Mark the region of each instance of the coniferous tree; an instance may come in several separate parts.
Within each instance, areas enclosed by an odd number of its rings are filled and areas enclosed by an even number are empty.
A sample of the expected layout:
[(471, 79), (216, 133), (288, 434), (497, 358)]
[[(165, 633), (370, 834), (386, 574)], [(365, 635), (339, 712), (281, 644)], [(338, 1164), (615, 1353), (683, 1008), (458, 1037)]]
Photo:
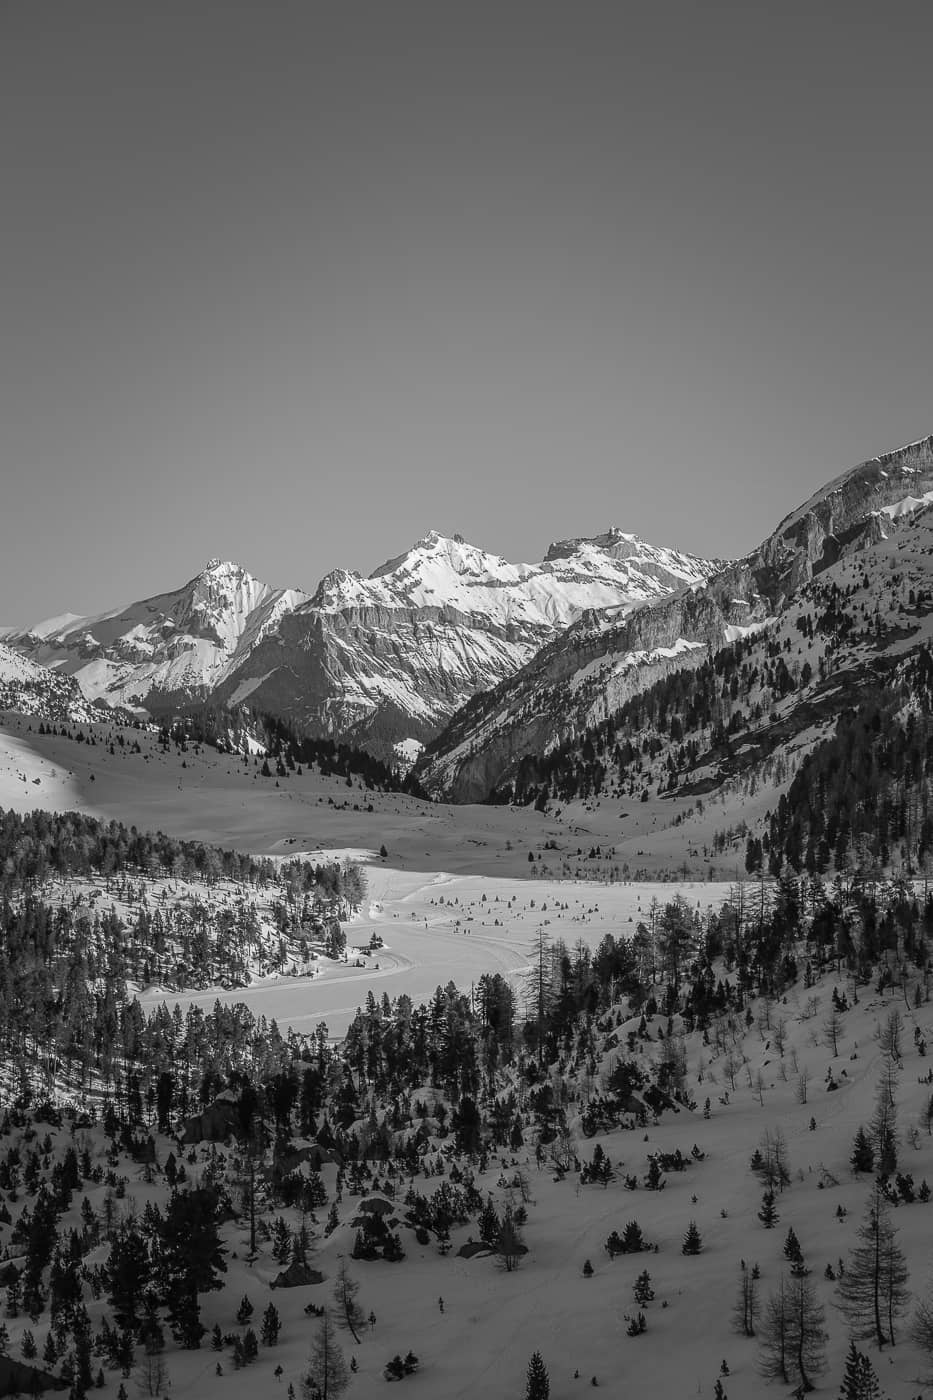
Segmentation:
[(748, 1337), (755, 1336), (756, 1326), (760, 1310), (757, 1275), (745, 1265), (743, 1260), (737, 1299), (733, 1312), (733, 1321), (735, 1330)]
[(364, 1325), (364, 1314), (356, 1299), (360, 1284), (350, 1275), (346, 1260), (342, 1258), (339, 1264), (333, 1292), (339, 1322), (350, 1331), (356, 1343), (361, 1344), (357, 1329)]
[(261, 1325), (260, 1340), (264, 1346), (272, 1346), (277, 1345), (281, 1324), (279, 1315), (273, 1303), (270, 1302), (264, 1312)]
[(789, 1383), (790, 1354), (791, 1346), (790, 1307), (785, 1281), (782, 1275), (777, 1290), (768, 1296), (759, 1328), (759, 1369), (766, 1378), (781, 1380), (785, 1385)]
[(802, 1258), (802, 1253), (798, 1239), (792, 1225), (788, 1230), (783, 1249), (784, 1257), (792, 1263)]
[(302, 1379), (302, 1391), (304, 1400), (337, 1400), (349, 1383), (350, 1373), (338, 1341), (336, 1329), (326, 1308), (312, 1342), (306, 1371)]
[(825, 1346), (827, 1338), (824, 1309), (818, 1300), (813, 1284), (805, 1277), (792, 1277), (787, 1289), (789, 1309), (789, 1352), (790, 1366), (801, 1388), (807, 1392), (813, 1389), (813, 1378), (825, 1369)]
[(525, 1251), (521, 1232), (511, 1207), (507, 1205), (502, 1218), (496, 1243), (496, 1253), (502, 1266), (508, 1273), (518, 1268), (522, 1255)]
[(846, 1359), (846, 1365), (840, 1392), (839, 1400), (882, 1400), (880, 1386), (874, 1369), (868, 1356), (857, 1349), (854, 1340), (851, 1340)]
[(773, 1191), (769, 1190), (763, 1195), (761, 1208), (758, 1213), (758, 1218), (766, 1229), (773, 1229), (779, 1219)]
[(698, 1255), (702, 1250), (702, 1241), (700, 1233), (695, 1222), (691, 1220), (688, 1225), (688, 1228), (685, 1234), (682, 1246), (682, 1253), (686, 1255)]
[(535, 1351), (530, 1358), (527, 1369), (525, 1400), (549, 1400), (550, 1394), (549, 1374), (541, 1356), (539, 1352)]
[(126, 1223), (113, 1235), (107, 1266), (107, 1274), (110, 1281), (109, 1299), (117, 1324), (136, 1330), (151, 1274), (150, 1256), (146, 1243), (137, 1225)]
[(850, 1161), (853, 1170), (858, 1173), (874, 1171), (874, 1150), (863, 1126), (860, 1125), (855, 1136)]
[(875, 1110), (869, 1130), (871, 1143), (873, 1147), (877, 1169), (882, 1176), (891, 1176), (897, 1171), (898, 1155), (896, 1089), (897, 1085), (897, 1062), (886, 1059), (882, 1067), (876, 1097)]
[(169, 1315), (175, 1337), (187, 1348), (196, 1350), (205, 1331), (200, 1321), (199, 1293), (222, 1287), (218, 1274), (227, 1271), (216, 1223), (217, 1197), (213, 1189), (201, 1187), (188, 1192), (176, 1193), (172, 1198), (162, 1226), (162, 1245), (169, 1286), (168, 1293)]
[(874, 1337), (880, 1349), (895, 1342), (894, 1322), (906, 1309), (908, 1299), (906, 1259), (897, 1244), (888, 1206), (877, 1182), (868, 1203), (864, 1222), (857, 1230), (858, 1242), (851, 1252), (843, 1274), (837, 1285), (838, 1304), (855, 1338)]

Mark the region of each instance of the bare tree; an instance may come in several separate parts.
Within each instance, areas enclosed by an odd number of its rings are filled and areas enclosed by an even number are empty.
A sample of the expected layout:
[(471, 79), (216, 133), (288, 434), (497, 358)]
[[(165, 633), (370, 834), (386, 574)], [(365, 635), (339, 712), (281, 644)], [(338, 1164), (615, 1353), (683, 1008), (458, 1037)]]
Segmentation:
[(734, 1329), (747, 1337), (754, 1336), (760, 1312), (760, 1301), (758, 1295), (758, 1280), (754, 1272), (743, 1261), (738, 1293), (733, 1312)]
[(339, 1318), (352, 1334), (356, 1343), (361, 1344), (357, 1329), (364, 1325), (364, 1312), (356, 1300), (360, 1284), (351, 1277), (345, 1258), (341, 1258), (334, 1285), (333, 1294)]
[(897, 1081), (897, 1065), (892, 1059), (886, 1059), (883, 1064), (877, 1090), (875, 1111), (869, 1127), (869, 1136), (875, 1151), (877, 1166), (882, 1175), (892, 1175), (897, 1169), (898, 1146), (896, 1093)]
[(147, 1352), (141, 1359), (136, 1369), (135, 1377), (137, 1392), (144, 1397), (150, 1397), (154, 1400), (165, 1394), (171, 1385), (165, 1360), (161, 1353), (151, 1353)]
[(761, 1162), (755, 1166), (756, 1174), (761, 1182), (770, 1190), (777, 1188), (782, 1192), (791, 1180), (786, 1141), (781, 1128), (765, 1129), (760, 1140), (758, 1150)]
[(778, 1289), (768, 1297), (759, 1331), (760, 1345), (758, 1365), (761, 1372), (768, 1379), (777, 1379), (786, 1384), (790, 1382), (789, 1363), (792, 1342), (791, 1331), (791, 1310), (784, 1277), (782, 1273)]
[(759, 1367), (763, 1375), (789, 1384), (796, 1380), (802, 1392), (813, 1390), (813, 1378), (826, 1368), (824, 1358), (826, 1338), (824, 1311), (811, 1282), (805, 1277), (793, 1277), (788, 1280), (782, 1275), (777, 1290), (769, 1296), (759, 1331), (760, 1344)]
[(933, 1295), (919, 1301), (911, 1325), (911, 1337), (929, 1358), (933, 1361)]
[(496, 1253), (501, 1264), (508, 1273), (517, 1269), (525, 1249), (520, 1230), (515, 1221), (511, 1207), (507, 1205), (500, 1224), (496, 1246)]
[(843, 1025), (841, 1015), (833, 1005), (825, 1017), (822, 1026), (825, 1044), (831, 1049), (834, 1057), (838, 1056), (838, 1041)]
[(790, 1363), (802, 1389), (807, 1393), (813, 1389), (813, 1377), (825, 1370), (825, 1346), (827, 1338), (824, 1309), (817, 1297), (813, 1284), (805, 1275), (792, 1276), (787, 1285), (790, 1331)]
[(892, 1008), (878, 1030), (878, 1040), (879, 1046), (885, 1058), (897, 1064), (900, 1060), (902, 1055), (903, 1025), (901, 1014), (897, 1008)]

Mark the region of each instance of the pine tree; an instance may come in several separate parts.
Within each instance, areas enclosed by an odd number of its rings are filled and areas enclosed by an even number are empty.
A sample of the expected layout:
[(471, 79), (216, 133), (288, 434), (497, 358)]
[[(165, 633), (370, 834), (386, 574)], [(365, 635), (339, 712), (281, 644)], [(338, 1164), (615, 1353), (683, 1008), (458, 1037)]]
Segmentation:
[(270, 1302), (264, 1312), (261, 1325), (260, 1340), (264, 1346), (277, 1346), (281, 1324), (279, 1315), (273, 1303)]
[(868, 1356), (858, 1350), (853, 1339), (849, 1347), (839, 1400), (882, 1400), (880, 1387), (876, 1374)]
[(702, 1242), (700, 1234), (695, 1222), (691, 1220), (684, 1238), (682, 1246), (682, 1253), (686, 1255), (696, 1255), (700, 1253), (702, 1249)]
[(792, 1263), (801, 1259), (802, 1254), (798, 1239), (792, 1226), (790, 1226), (785, 1241), (783, 1252), (786, 1259)]
[(761, 1208), (758, 1213), (758, 1218), (766, 1229), (773, 1229), (780, 1218), (776, 1208), (774, 1192), (770, 1190), (763, 1195)]
[(874, 1150), (863, 1126), (860, 1125), (855, 1136), (850, 1161), (853, 1170), (858, 1173), (871, 1172), (874, 1168)]
[(907, 1307), (907, 1267), (905, 1257), (897, 1244), (888, 1206), (877, 1182), (867, 1205), (865, 1220), (857, 1232), (859, 1242), (851, 1252), (844, 1272), (837, 1285), (839, 1306), (849, 1325), (852, 1335), (857, 1338), (874, 1337), (880, 1349), (895, 1342), (894, 1321)]
[(253, 1306), (247, 1295), (244, 1295), (237, 1310), (236, 1317), (237, 1324), (244, 1327), (250, 1320), (254, 1311)]
[(637, 1278), (633, 1286), (634, 1300), (639, 1307), (643, 1307), (655, 1298), (655, 1293), (651, 1286), (650, 1274), (645, 1269)]
[(272, 1242), (273, 1256), (278, 1264), (285, 1266), (288, 1262), (291, 1246), (291, 1230), (283, 1217), (279, 1216), (274, 1223), (272, 1231)]
[(644, 1251), (647, 1247), (639, 1222), (633, 1220), (626, 1223), (622, 1235), (622, 1253), (632, 1253)]
[(549, 1375), (542, 1358), (539, 1352), (535, 1351), (530, 1358), (527, 1369), (525, 1400), (549, 1400), (550, 1392)]
[(500, 1222), (491, 1198), (487, 1196), (487, 1200), (479, 1214), (478, 1225), (480, 1240), (485, 1244), (491, 1247), (495, 1245), (499, 1234)]
[(169, 1286), (169, 1315), (175, 1337), (187, 1348), (196, 1349), (205, 1330), (200, 1321), (198, 1293), (222, 1287), (217, 1273), (226, 1272), (223, 1249), (216, 1225), (217, 1195), (212, 1188), (200, 1187), (191, 1191), (173, 1195), (162, 1226), (162, 1246)]

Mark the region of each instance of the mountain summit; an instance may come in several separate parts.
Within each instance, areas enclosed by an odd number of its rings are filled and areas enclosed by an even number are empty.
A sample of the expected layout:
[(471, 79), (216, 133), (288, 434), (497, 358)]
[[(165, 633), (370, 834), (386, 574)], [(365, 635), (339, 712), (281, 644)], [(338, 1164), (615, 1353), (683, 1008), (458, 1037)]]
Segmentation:
[(68, 613), (42, 622), (24, 632), (7, 634), (6, 642), (39, 663), (74, 677), (87, 697), (114, 705), (160, 711), (206, 697), (284, 615), (308, 599), (305, 593), (268, 587), (236, 563), (212, 558), (205, 569), (179, 589), (89, 618)]

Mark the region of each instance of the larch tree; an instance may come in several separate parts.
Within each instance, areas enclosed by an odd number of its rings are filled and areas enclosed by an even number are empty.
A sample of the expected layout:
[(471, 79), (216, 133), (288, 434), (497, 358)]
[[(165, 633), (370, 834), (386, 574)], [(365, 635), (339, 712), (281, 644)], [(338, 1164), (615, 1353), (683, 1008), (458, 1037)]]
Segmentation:
[(337, 1338), (336, 1329), (328, 1311), (325, 1310), (312, 1342), (306, 1371), (302, 1378), (302, 1393), (305, 1400), (337, 1400), (349, 1383), (350, 1373)]
[(837, 1285), (838, 1303), (854, 1338), (874, 1337), (880, 1349), (895, 1342), (894, 1321), (905, 1311), (908, 1301), (906, 1260), (896, 1241), (896, 1233), (890, 1218), (890, 1209), (877, 1182), (867, 1205), (865, 1220), (857, 1232), (858, 1242), (851, 1252), (844, 1272)]
[(751, 1337), (756, 1334), (756, 1326), (760, 1312), (760, 1301), (758, 1295), (758, 1281), (754, 1273), (743, 1261), (737, 1298), (733, 1311), (733, 1319), (735, 1330), (744, 1336)]
[(886, 1058), (883, 1063), (878, 1085), (874, 1114), (869, 1129), (869, 1137), (874, 1151), (877, 1170), (884, 1176), (892, 1175), (897, 1171), (898, 1161), (897, 1117), (896, 1093), (898, 1072), (897, 1061)]
[(813, 1378), (825, 1370), (825, 1349), (827, 1337), (825, 1326), (825, 1311), (817, 1296), (813, 1285), (807, 1277), (791, 1275), (786, 1292), (789, 1308), (790, 1335), (789, 1340), (790, 1364), (801, 1388), (807, 1393), (815, 1387)]
[(911, 1337), (931, 1361), (933, 1361), (933, 1293), (926, 1298), (922, 1299), (918, 1304), (911, 1323)]
[(763, 1376), (788, 1384), (790, 1379), (791, 1325), (791, 1309), (783, 1274), (778, 1289), (768, 1296), (759, 1329), (759, 1368)]
[(350, 1331), (359, 1346), (360, 1338), (357, 1329), (364, 1325), (364, 1316), (363, 1311), (356, 1299), (359, 1288), (358, 1282), (351, 1277), (346, 1260), (342, 1258), (339, 1264), (334, 1286), (333, 1294), (340, 1322)]

